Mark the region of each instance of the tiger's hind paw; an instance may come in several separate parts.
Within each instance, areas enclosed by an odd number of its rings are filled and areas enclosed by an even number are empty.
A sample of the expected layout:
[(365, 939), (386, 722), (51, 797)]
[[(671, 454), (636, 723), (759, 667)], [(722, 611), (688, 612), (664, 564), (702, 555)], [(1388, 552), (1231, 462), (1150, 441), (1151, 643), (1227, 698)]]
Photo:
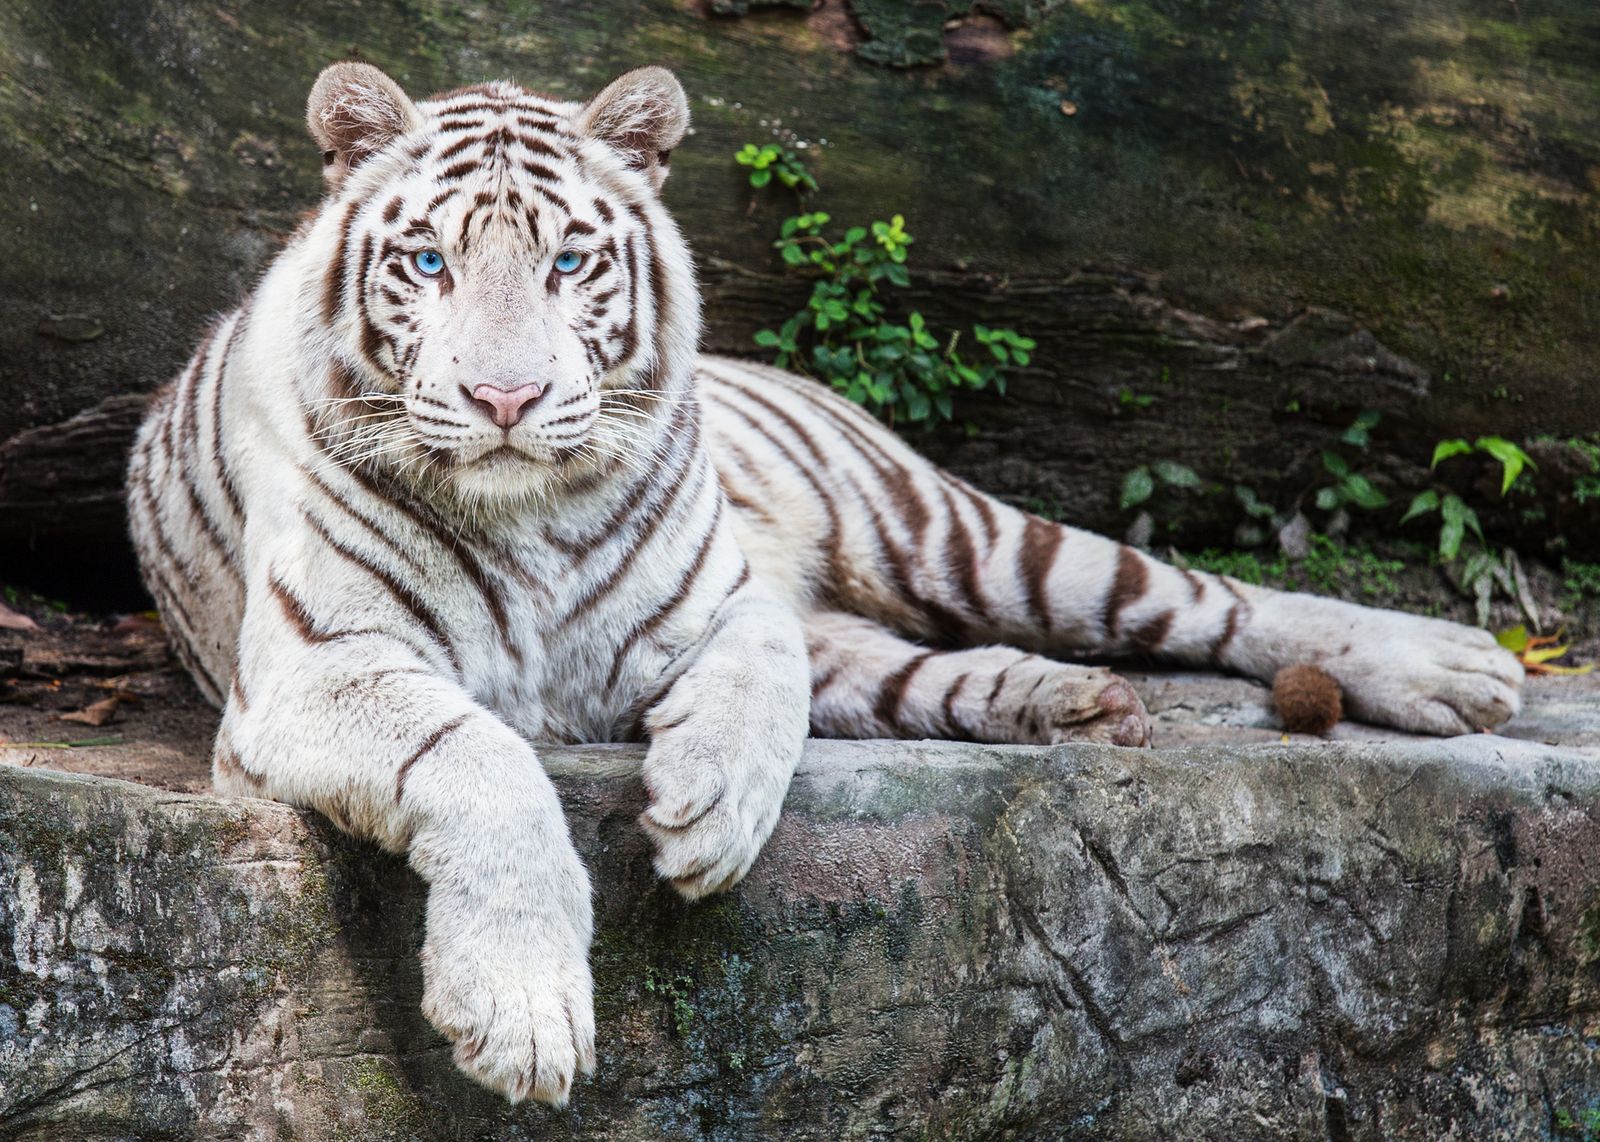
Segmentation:
[(1128, 682), (1115, 674), (1106, 674), (1088, 687), (1076, 680), (1043, 694), (1036, 719), (1046, 743), (1089, 742), (1135, 747), (1149, 746), (1153, 727), (1145, 705)]

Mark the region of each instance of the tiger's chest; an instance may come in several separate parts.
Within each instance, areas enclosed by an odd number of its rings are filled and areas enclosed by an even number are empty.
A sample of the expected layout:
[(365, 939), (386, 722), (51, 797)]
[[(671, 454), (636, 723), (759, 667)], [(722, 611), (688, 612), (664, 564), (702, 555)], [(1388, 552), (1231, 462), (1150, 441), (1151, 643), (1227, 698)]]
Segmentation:
[(580, 561), (538, 542), (527, 542), (479, 559), (476, 570), (445, 566), (434, 569), (430, 589), (452, 598), (444, 617), (466, 690), (530, 740), (571, 742), (623, 740), (637, 734), (638, 715), (674, 676), (674, 665), (695, 641), (697, 599), (683, 600), (681, 621), (642, 628), (658, 606), (664, 587), (647, 575), (616, 581), (615, 558), (599, 551)]

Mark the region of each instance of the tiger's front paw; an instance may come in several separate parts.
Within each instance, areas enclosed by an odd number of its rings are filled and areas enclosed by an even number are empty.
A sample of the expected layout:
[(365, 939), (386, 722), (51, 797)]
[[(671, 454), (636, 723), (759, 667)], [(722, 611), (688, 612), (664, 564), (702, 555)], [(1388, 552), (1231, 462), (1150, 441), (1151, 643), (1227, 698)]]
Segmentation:
[(805, 730), (803, 709), (793, 721), (795, 725), (774, 730), (768, 719), (726, 703), (694, 703), (691, 688), (680, 685), (651, 713), (651, 744), (643, 765), (643, 776), (650, 803), (638, 820), (656, 847), (655, 870), (685, 896), (693, 900), (725, 889), (744, 877), (775, 825), (802, 746)]
[(587, 958), (591, 922), (587, 898), (564, 911), (539, 900), (528, 910), (483, 903), (481, 898), (441, 899), (437, 887), (429, 903), (429, 932), (421, 954), (424, 977), (423, 1014), (453, 1045), (453, 1061), (471, 1079), (515, 1102), (531, 1098), (558, 1106), (566, 1104), (576, 1073), (592, 1074), (595, 1066), (595, 1029), (592, 980)]

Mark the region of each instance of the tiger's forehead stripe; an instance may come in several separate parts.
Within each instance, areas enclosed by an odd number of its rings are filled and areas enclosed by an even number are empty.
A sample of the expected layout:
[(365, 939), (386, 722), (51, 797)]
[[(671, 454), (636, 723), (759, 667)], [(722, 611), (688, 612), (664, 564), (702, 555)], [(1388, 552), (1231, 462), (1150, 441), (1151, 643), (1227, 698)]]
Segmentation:
[[(431, 176), (433, 182), (451, 183), (434, 196), (423, 216), (430, 221), (451, 201), (474, 172), (497, 170), (502, 174), (497, 194), (481, 189), (456, 227), (456, 244), (462, 251), (470, 244), (475, 227), (481, 234), (480, 214), (492, 213), (523, 229), (536, 247), (577, 220), (567, 195), (570, 168), (582, 168), (574, 146), (577, 139), (558, 110), (520, 91), (494, 86), (473, 91), (465, 104), (458, 95), (424, 106), (437, 116), (419, 173), (427, 173), (434, 164), (448, 164)], [(539, 216), (552, 210), (567, 217), (546, 222)], [(516, 164), (515, 182), (506, 178), (505, 164)], [(532, 201), (524, 209), (523, 189)]]

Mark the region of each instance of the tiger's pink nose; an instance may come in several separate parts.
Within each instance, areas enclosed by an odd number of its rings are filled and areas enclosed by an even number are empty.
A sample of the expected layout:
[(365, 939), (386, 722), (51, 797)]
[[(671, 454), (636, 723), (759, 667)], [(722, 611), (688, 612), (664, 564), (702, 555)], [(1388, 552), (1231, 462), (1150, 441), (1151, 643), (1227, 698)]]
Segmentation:
[(485, 409), (493, 423), (501, 428), (508, 429), (520, 422), (526, 409), (540, 399), (545, 391), (545, 386), (536, 382), (531, 382), (509, 390), (487, 383), (479, 384), (468, 393), (471, 401)]

